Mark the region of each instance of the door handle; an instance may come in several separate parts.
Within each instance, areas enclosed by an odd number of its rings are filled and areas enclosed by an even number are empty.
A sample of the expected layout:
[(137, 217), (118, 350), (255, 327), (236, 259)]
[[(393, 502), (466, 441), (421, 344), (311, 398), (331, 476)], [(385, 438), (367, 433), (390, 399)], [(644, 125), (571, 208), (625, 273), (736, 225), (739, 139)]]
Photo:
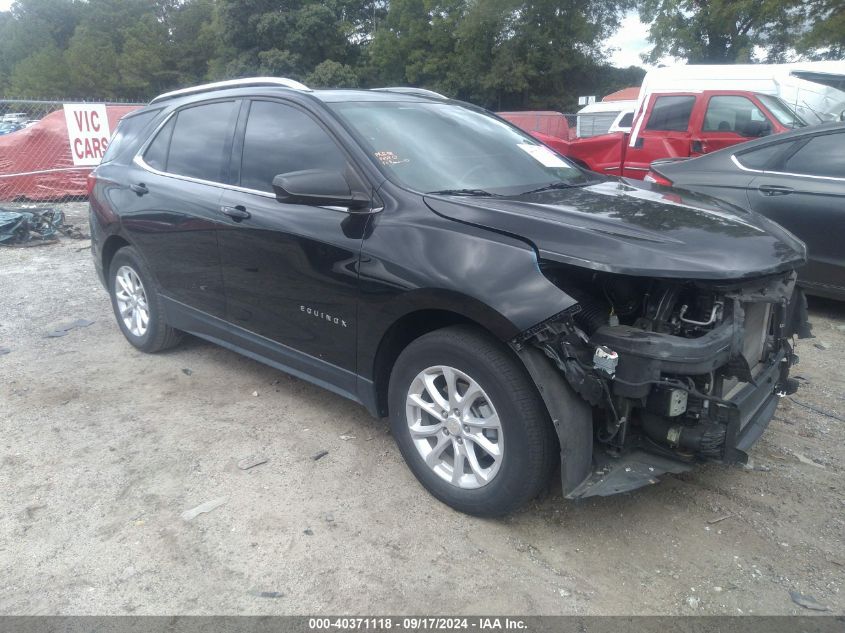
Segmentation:
[(236, 221), (241, 221), (241, 220), (250, 218), (251, 214), (241, 205), (233, 206), (221, 206), (220, 211), (224, 214), (230, 217)]
[(130, 184), (129, 188), (140, 197), (150, 192), (147, 187), (144, 183), (134, 183)]
[(783, 186), (769, 185), (759, 185), (758, 190), (765, 196), (775, 196), (788, 195), (794, 191), (792, 188)]

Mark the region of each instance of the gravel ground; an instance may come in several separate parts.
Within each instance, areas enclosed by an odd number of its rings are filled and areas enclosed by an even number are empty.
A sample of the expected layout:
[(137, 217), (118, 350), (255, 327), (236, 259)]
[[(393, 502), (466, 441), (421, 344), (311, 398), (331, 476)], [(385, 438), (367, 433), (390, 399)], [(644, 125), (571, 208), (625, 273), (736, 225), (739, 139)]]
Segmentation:
[[(792, 401), (784, 398), (772, 424), (754, 450), (752, 468), (705, 467), (628, 494), (573, 503), (562, 501), (558, 482), (545, 497), (505, 520), (482, 520), (458, 514), (429, 496), (406, 469), (383, 420), (372, 419), (362, 408), (328, 392), (213, 345), (192, 338), (168, 353), (147, 356), (136, 351), (121, 337), (84, 242), (65, 239), (50, 246), (0, 249), (0, 347), (11, 350), (0, 358), (0, 430), (3, 447), (0, 468), (0, 614), (288, 614), (292, 613), (735, 614), (810, 614), (790, 600), (790, 591), (799, 591), (838, 614), (845, 614), (845, 479), (842, 472), (845, 454), (845, 304), (811, 301), (811, 315), (817, 339), (799, 342), (801, 389)], [(79, 318), (95, 322), (58, 338), (45, 338), (46, 333)], [(183, 512), (214, 499), (223, 504), (186, 522)], [(69, 221), (85, 225), (85, 205), (68, 205)], [(236, 463), (256, 453), (268, 462), (244, 471)]]

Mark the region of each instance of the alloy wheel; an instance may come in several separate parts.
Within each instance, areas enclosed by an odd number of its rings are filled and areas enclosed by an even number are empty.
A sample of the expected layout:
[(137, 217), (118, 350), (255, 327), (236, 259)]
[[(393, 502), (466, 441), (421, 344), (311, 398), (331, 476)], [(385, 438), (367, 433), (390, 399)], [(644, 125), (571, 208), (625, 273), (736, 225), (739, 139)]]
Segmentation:
[(439, 365), (422, 370), (411, 383), (406, 400), (406, 419), (413, 443), (428, 467), (450, 484), (463, 489), (479, 488), (490, 483), (499, 471), (502, 461), (504, 445), (500, 420), (491, 400), (477, 382), (466, 373), (451, 367)]
[(138, 275), (131, 267), (124, 265), (117, 270), (115, 277), (115, 297), (119, 313), (127, 330), (136, 337), (143, 337), (148, 330), (150, 315), (146, 292)]

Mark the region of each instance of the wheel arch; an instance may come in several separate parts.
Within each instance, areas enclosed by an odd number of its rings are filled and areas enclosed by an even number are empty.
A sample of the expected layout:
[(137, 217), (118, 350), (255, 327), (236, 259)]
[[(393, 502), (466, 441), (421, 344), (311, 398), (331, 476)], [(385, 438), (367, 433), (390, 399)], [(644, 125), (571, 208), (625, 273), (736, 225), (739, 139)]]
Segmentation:
[(117, 252), (124, 247), (130, 247), (134, 248), (137, 256), (147, 265), (150, 275), (155, 283), (159, 282), (154, 270), (142, 250), (138, 248), (121, 233), (115, 233), (110, 235), (104, 240), (100, 255), (103, 273), (103, 277), (106, 283), (106, 289), (109, 289), (108, 282), (109, 268)]
[(391, 373), (396, 360), (403, 350), (413, 341), (427, 333), (453, 325), (469, 325), (477, 328), (492, 337), (504, 343), (518, 333), (517, 329), (502, 316), (486, 306), (469, 303), (452, 301), (447, 304), (428, 307), (421, 307), (402, 313), (386, 328), (379, 341), (371, 361), (365, 363), (364, 367), (370, 369), (373, 383), (375, 413), (380, 416), (386, 416), (388, 412), (388, 386)]
[(103, 244), (102, 248), (101, 257), (102, 268), (104, 276), (108, 285), (108, 278), (111, 262), (119, 249), (132, 245), (131, 243), (119, 234), (113, 234), (108, 237)]

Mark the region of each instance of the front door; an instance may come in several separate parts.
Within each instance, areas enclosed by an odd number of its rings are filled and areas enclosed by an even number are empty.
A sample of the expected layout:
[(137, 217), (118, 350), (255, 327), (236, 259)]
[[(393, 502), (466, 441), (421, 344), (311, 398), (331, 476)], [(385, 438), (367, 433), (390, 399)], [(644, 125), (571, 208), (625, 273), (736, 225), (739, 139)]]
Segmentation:
[(631, 137), (625, 152), (623, 175), (627, 177), (642, 179), (650, 168), (651, 162), (660, 158), (685, 157), (690, 156), (690, 133), (689, 128), (690, 120), (697, 98), (695, 94), (673, 94), (669, 95), (653, 94), (650, 98), (641, 122), (637, 124), (635, 133)]
[(347, 209), (284, 203), (277, 201), (271, 184), (275, 175), (302, 170), (317, 169), (346, 172), (349, 181), (356, 182), (348, 158), (325, 129), (307, 113), (293, 105), (277, 101), (255, 99), (241, 116), (233, 158), (238, 189), (224, 191), (220, 207), (228, 214), (219, 234), (221, 262), (227, 299), (227, 321), (286, 349), (276, 350), (291, 355), (283, 364), (306, 368), (319, 379), (321, 372), (347, 372), (341, 376), (325, 374), (326, 381), (354, 386), (357, 323), (358, 261), (362, 239), (370, 215), (349, 213)]
[(700, 129), (694, 136), (691, 146), (691, 155), (696, 156), (715, 151), (772, 133), (775, 128), (762, 109), (747, 96), (737, 95), (714, 95), (708, 97)]

